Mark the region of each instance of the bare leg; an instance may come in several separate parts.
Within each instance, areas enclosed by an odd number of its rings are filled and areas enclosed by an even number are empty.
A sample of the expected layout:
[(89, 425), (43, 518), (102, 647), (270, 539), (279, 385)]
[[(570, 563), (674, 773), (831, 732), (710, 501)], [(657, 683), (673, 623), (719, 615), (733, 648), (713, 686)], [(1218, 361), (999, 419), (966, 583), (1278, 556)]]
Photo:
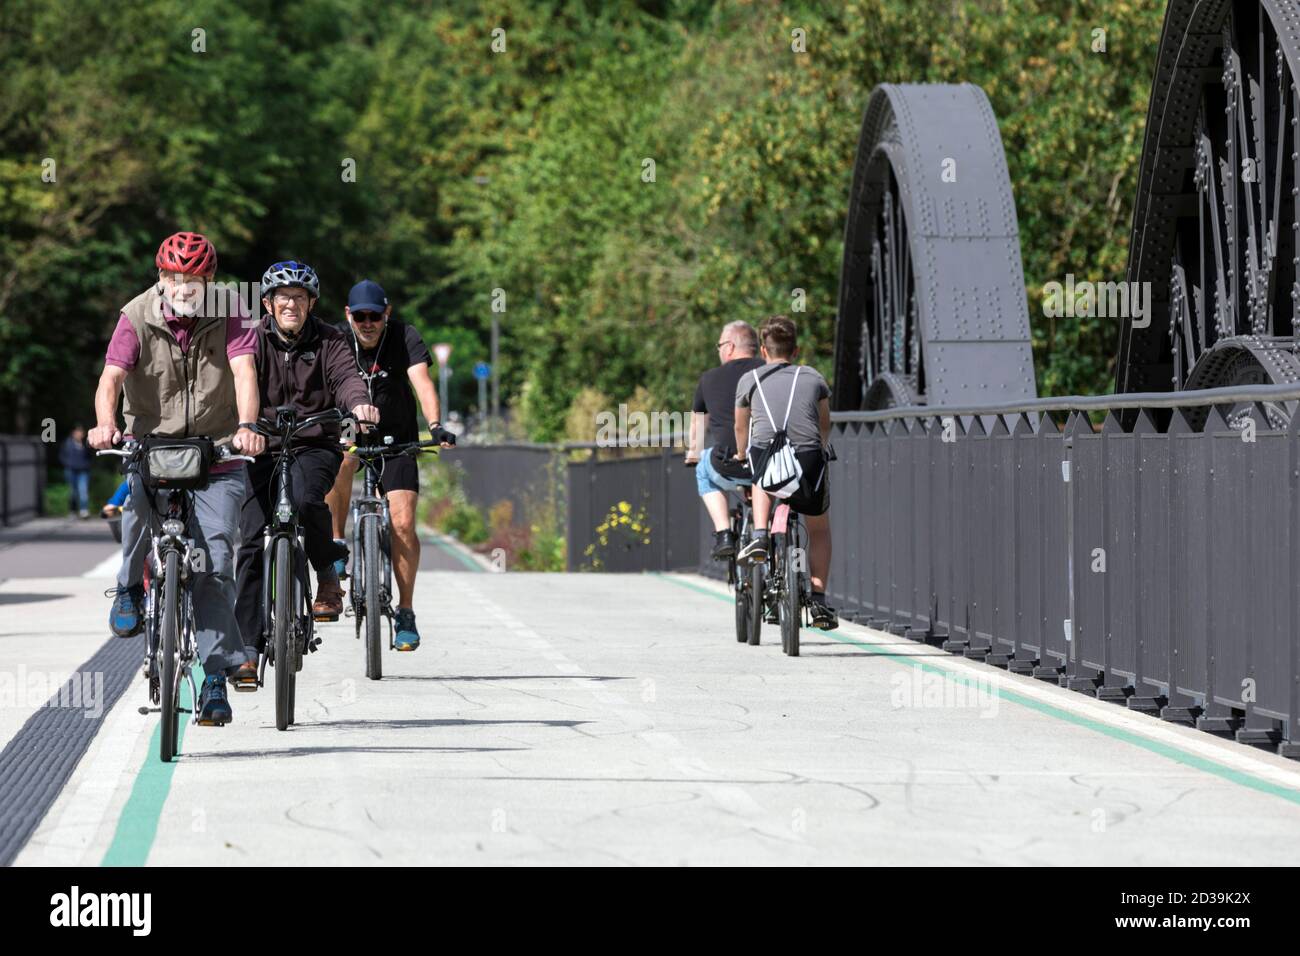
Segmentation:
[(333, 487), (326, 495), (326, 502), (331, 512), (333, 531), (333, 537), (338, 540), (345, 540), (345, 530), (349, 509), (353, 482), (358, 466), (358, 460), (353, 456), (345, 454)]
[(713, 491), (702, 496), (705, 507), (714, 524), (715, 531), (727, 530), (730, 526), (730, 518), (727, 498), (725, 492)]
[(755, 484), (752, 490), (752, 504), (754, 528), (758, 530), (767, 530), (771, 507), (771, 497)]
[(804, 516), (809, 536), (809, 552), (808, 556), (810, 576), (813, 590), (825, 593), (829, 571), (832, 549), (832, 543), (829, 519), (829, 513), (816, 516)]
[(392, 549), (394, 574), (397, 583), (399, 608), (411, 608), (414, 584), (420, 556), (420, 543), (415, 529), (416, 491), (398, 490), (387, 493), (392, 527)]

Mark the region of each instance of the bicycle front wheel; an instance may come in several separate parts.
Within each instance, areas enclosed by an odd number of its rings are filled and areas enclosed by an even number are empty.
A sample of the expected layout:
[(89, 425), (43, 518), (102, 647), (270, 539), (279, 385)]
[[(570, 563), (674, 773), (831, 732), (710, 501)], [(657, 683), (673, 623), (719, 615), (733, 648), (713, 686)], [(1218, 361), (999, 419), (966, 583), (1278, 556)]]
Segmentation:
[(363, 533), (363, 550), (366, 573), (364, 584), (365, 608), (365, 642), (366, 676), (372, 680), (382, 679), (382, 666), (380, 636), (381, 616), (379, 586), (381, 563), (379, 548), (379, 524), (372, 518), (365, 522)]
[(295, 668), (294, 651), (292, 635), (293, 591), (290, 542), (286, 536), (275, 540), (272, 569), (273, 605), (273, 647), (275, 674), (275, 716), (277, 729), (284, 732), (291, 721), (293, 682)]
[(749, 640), (750, 630), (750, 619), (752, 604), (750, 600), (749, 587), (750, 575), (746, 572), (741, 574), (741, 569), (736, 567), (734, 556), (728, 559), (728, 580), (733, 586), (733, 590), (735, 606), (735, 630), (737, 642), (744, 643)]
[(167, 550), (164, 562), (162, 621), (159, 653), (161, 658), (160, 695), (161, 732), (159, 758), (164, 762), (170, 762), (179, 752), (179, 690), (180, 680), (178, 664), (179, 629), (179, 556), (175, 550)]

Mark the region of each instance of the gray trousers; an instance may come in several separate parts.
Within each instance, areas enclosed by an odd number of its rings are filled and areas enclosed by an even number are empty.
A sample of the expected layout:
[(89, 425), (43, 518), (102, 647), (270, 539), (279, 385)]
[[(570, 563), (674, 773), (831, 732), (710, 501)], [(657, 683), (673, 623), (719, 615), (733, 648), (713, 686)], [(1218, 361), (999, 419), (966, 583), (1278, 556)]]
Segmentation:
[[(247, 659), (235, 616), (235, 557), (239, 544), (239, 520), (241, 508), (248, 491), (246, 471), (242, 466), (237, 470), (212, 476), (208, 488), (194, 492), (192, 512), (188, 530), (196, 547), (204, 552), (205, 569), (191, 576), (197, 650), (207, 675), (221, 674), (244, 663)], [(121, 527), (123, 560), (117, 578), (119, 586), (128, 587), (142, 585), (144, 565), (151, 543), (151, 528), (156, 529), (161, 521), (154, 511), (138, 474), (130, 473), (129, 478), (129, 506), (124, 510)], [(165, 496), (160, 494), (157, 499), (161, 505)]]

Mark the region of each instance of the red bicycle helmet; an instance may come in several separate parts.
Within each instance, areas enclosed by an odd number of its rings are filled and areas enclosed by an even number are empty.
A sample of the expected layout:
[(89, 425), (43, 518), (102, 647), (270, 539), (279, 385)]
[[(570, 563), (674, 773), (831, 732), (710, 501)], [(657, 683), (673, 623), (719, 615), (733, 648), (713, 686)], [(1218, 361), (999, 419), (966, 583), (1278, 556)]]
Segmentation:
[(164, 240), (158, 250), (155, 261), (158, 268), (165, 271), (207, 277), (211, 277), (215, 274), (217, 266), (217, 256), (213, 244), (202, 234), (191, 232), (179, 232)]

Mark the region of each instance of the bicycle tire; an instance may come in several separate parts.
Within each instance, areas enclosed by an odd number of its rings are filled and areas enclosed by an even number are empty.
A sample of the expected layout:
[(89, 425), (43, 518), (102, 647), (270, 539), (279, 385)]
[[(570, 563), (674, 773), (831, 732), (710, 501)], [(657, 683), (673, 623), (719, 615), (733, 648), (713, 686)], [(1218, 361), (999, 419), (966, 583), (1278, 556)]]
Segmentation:
[(354, 526), (351, 533), (351, 568), (349, 576), (349, 589), (348, 598), (353, 611), (354, 625), (354, 637), (358, 640), (362, 638), (364, 615), (364, 584), (366, 577), (359, 522), (361, 513), (354, 512)]
[(177, 664), (178, 648), (179, 608), (178, 580), (179, 576), (179, 558), (176, 550), (168, 550), (164, 560), (164, 569), (161, 639), (160, 714), (162, 723), (160, 738), (160, 760), (170, 762), (179, 752), (179, 676)]
[(749, 581), (747, 589), (747, 593), (750, 604), (749, 617), (750, 630), (747, 636), (747, 641), (750, 646), (758, 646), (761, 642), (761, 637), (763, 622), (763, 610), (764, 566), (761, 562), (753, 565), (746, 571)]
[(364, 584), (365, 610), (365, 650), (366, 678), (379, 681), (382, 677), (382, 666), (380, 636), (381, 616), (379, 602), (379, 570), (381, 566), (379, 552), (379, 529), (375, 520), (366, 521), (363, 531), (363, 550), (367, 574)]
[(735, 629), (737, 642), (745, 643), (749, 640), (750, 630), (750, 616), (752, 605), (748, 591), (748, 586), (749, 575), (739, 576), (734, 557), (728, 558), (728, 582), (732, 584), (735, 607)]
[(784, 560), (781, 602), (779, 613), (781, 620), (783, 650), (788, 656), (798, 657), (800, 653), (800, 614), (802, 606), (799, 574), (799, 563), (796, 553), (799, 547), (799, 538), (797, 534), (787, 535), (787, 545), (783, 552)]
[(277, 730), (284, 731), (289, 727), (295, 662), (291, 645), (291, 615), (293, 611), (292, 597), (293, 591), (289, 538), (281, 536), (275, 540), (272, 570), (274, 591), (273, 600), (273, 645), (275, 676), (275, 717)]

